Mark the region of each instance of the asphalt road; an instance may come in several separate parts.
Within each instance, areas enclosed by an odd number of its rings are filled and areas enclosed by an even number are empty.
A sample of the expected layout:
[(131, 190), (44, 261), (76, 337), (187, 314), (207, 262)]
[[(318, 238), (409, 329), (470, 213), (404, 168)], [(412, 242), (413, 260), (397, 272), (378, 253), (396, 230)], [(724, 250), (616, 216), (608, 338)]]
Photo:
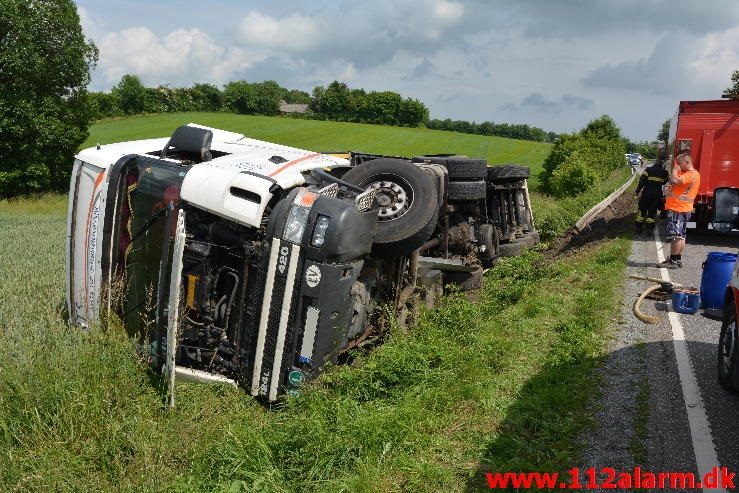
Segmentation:
[[(726, 466), (739, 474), (739, 395), (728, 393), (720, 387), (716, 379), (717, 345), (721, 322), (700, 313), (692, 315), (677, 314), (683, 328), (689, 357), (710, 429), (708, 433), (699, 434), (691, 432), (673, 341), (673, 331), (666, 313), (671, 310), (671, 302), (644, 301), (643, 311), (660, 317), (659, 323), (654, 325), (641, 322), (632, 312), (633, 303), (640, 293), (653, 283), (628, 278), (624, 286), (625, 294), (619, 319), (615, 323), (609, 354), (601, 372), (600, 396), (594, 400), (595, 427), (582, 439), (586, 444), (581, 467), (609, 467), (630, 472), (636, 464), (655, 472), (666, 471), (697, 472), (695, 442), (712, 445), (720, 466)], [(739, 234), (723, 235), (712, 233), (700, 235), (689, 229), (682, 269), (669, 270), (670, 280), (688, 286), (700, 286), (702, 265), (709, 252), (718, 251), (736, 253), (739, 248)], [(660, 269), (656, 267), (657, 247), (654, 236), (647, 234), (634, 237), (626, 273), (660, 278)]]
[[(735, 471), (739, 472), (739, 396), (724, 391), (719, 385), (716, 378), (717, 356), (718, 350), (717, 346), (721, 324), (720, 320), (709, 318), (700, 311), (697, 315), (679, 315), (684, 329), (692, 365), (700, 390), (710, 427), (719, 462)], [(698, 235), (689, 233), (685, 256), (684, 268), (670, 271), (671, 278), (678, 283), (685, 285), (699, 286), (702, 273), (702, 263), (710, 252), (716, 251), (735, 253), (739, 250), (739, 235), (735, 234), (728, 236), (713, 234)]]

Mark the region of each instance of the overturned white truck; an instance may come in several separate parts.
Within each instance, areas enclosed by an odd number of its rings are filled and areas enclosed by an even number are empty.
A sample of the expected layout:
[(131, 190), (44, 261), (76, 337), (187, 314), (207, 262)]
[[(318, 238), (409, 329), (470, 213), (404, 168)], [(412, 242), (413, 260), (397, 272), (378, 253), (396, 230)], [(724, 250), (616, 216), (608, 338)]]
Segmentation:
[(378, 307), (385, 302), (394, 306), (420, 283), (430, 287), (454, 282), (464, 289), (478, 288), (483, 270), (502, 255), (513, 255), (538, 242), (529, 203), (526, 167), (510, 165), (491, 167), (483, 160), (454, 155), (419, 156), (411, 159), (358, 153), (317, 153), (251, 139), (238, 134), (191, 124), (177, 129), (171, 137), (99, 146), (80, 152), (74, 166), (69, 197), (67, 241), (67, 292), (70, 321), (87, 327), (109, 309), (119, 316), (130, 334), (149, 344), (153, 367), (164, 370), (171, 383), (177, 378), (226, 382), (246, 388), (251, 394), (272, 402), (284, 393), (293, 393), (342, 353), (365, 339), (375, 329)]

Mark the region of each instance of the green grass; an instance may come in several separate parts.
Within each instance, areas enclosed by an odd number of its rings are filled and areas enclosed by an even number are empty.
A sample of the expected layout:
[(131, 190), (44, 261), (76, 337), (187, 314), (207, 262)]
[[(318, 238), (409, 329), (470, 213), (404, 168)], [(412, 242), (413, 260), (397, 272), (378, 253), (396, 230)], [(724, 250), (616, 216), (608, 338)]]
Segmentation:
[[(577, 463), (579, 434), (588, 420), (585, 404), (591, 392), (593, 370), (600, 360), (605, 329), (618, 304), (603, 304), (602, 299), (617, 299), (629, 242), (619, 237), (552, 263), (534, 252), (503, 262), (489, 273), (477, 304), (459, 296), (449, 296), (437, 309), (423, 312), (417, 325), (407, 330), (395, 326), (384, 344), (358, 356), (354, 364), (333, 369), (311, 384), (302, 396), (268, 410), (240, 390), (225, 387), (178, 384), (176, 409), (163, 410), (158, 376), (152, 374), (120, 326), (83, 332), (64, 323), (64, 244), (66, 197), (54, 195), (0, 202), (0, 491), (225, 491), (316, 492), (483, 491), (485, 471), (566, 469)], [(167, 135), (179, 124), (194, 121), (281, 143), (315, 149), (349, 148), (391, 154), (450, 151), (485, 156), (492, 162), (517, 161), (536, 166), (548, 151), (547, 145), (446, 132), (220, 114), (151, 115), (97, 123), (88, 144)], [(609, 183), (581, 199), (557, 202), (535, 194), (535, 208), (553, 235), (571, 225), (575, 212), (598, 201), (621, 177), (614, 175)]]
[[(97, 143), (104, 144), (138, 139), (170, 136), (176, 127), (190, 122), (241, 133), (249, 137), (316, 151), (350, 150), (391, 155), (411, 156), (426, 153), (456, 153), (485, 158), (490, 164), (515, 163), (531, 166), (533, 176), (542, 171), (542, 164), (551, 149), (551, 144), (495, 137), (472, 135), (446, 131), (349, 123), (217, 113), (176, 113), (137, 116), (99, 121), (91, 127), (89, 137), (81, 148), (91, 147)], [(533, 186), (538, 182), (535, 176), (531, 181)]]
[(163, 412), (156, 376), (151, 374), (119, 327), (85, 333), (63, 323), (65, 218), (61, 198), (0, 202), (0, 465), (0, 491), (241, 491), (310, 492), (483, 491), (485, 471), (515, 469), (564, 469), (575, 464), (593, 369), (600, 359), (604, 330), (616, 308), (601, 301), (617, 298), (629, 245), (627, 239), (615, 239), (557, 262), (545, 261), (537, 253), (506, 261), (489, 273), (478, 304), (452, 295), (436, 310), (424, 312), (413, 329), (394, 328), (385, 344), (357, 357), (356, 363), (331, 370), (299, 397), (269, 411), (240, 390), (219, 386), (177, 385), (177, 408)]

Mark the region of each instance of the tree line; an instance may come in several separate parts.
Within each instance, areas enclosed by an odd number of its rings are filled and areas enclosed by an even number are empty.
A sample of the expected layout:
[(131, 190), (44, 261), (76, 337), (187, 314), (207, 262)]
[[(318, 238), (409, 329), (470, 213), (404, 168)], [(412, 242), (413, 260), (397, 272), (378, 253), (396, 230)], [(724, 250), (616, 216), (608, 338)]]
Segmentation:
[(430, 119), (428, 107), (417, 99), (405, 97), (394, 91), (369, 91), (353, 88), (342, 82), (334, 81), (326, 86), (316, 86), (310, 94), (304, 91), (287, 89), (272, 81), (259, 82), (235, 81), (225, 84), (222, 89), (212, 84), (199, 83), (187, 88), (171, 88), (167, 86), (145, 87), (137, 75), (127, 74), (108, 92), (94, 92), (89, 94), (95, 119), (144, 113), (183, 112), (191, 111), (230, 112), (241, 114), (276, 115), (280, 114), (280, 102), (308, 105), (306, 112), (298, 116), (312, 119), (412, 127), (425, 126), (430, 129), (544, 142), (554, 142), (559, 134), (524, 124), (492, 123), (488, 121), (481, 123), (447, 119)]
[(462, 120), (441, 119), (430, 119), (426, 126), (431, 129), (444, 130), (472, 134), (504, 137), (516, 139), (543, 142), (555, 142), (560, 135), (553, 132), (548, 132), (537, 127), (533, 127), (526, 124), (495, 123), (487, 121), (480, 123), (470, 122)]
[(303, 91), (284, 88), (274, 81), (250, 82), (242, 80), (229, 82), (222, 89), (212, 84), (198, 83), (190, 87), (176, 88), (161, 85), (157, 87), (145, 87), (137, 75), (127, 74), (108, 92), (90, 92), (91, 110), (96, 119), (144, 113), (182, 112), (193, 111), (226, 112), (272, 116), (280, 114), (280, 103), (309, 105), (304, 117), (316, 119), (414, 127), (422, 125), (428, 120), (429, 110), (422, 102), (411, 98), (403, 98), (400, 94), (390, 91), (366, 91), (362, 89), (350, 89), (346, 84), (335, 81), (326, 87), (318, 86), (309, 94)]

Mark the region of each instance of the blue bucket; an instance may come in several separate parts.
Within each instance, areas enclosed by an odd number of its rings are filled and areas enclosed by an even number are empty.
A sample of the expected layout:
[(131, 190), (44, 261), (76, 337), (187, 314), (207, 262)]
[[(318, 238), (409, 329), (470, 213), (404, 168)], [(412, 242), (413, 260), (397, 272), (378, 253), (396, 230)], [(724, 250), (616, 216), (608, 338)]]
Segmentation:
[(700, 306), (700, 297), (696, 291), (690, 291), (674, 290), (672, 298), (672, 302), (673, 310), (680, 313), (689, 314), (693, 314), (697, 312)]
[(700, 288), (700, 293), (701, 303), (704, 309), (723, 309), (726, 288), (731, 280), (733, 270), (737, 260), (737, 254), (721, 252), (709, 252), (706, 260), (703, 264), (703, 270)]

